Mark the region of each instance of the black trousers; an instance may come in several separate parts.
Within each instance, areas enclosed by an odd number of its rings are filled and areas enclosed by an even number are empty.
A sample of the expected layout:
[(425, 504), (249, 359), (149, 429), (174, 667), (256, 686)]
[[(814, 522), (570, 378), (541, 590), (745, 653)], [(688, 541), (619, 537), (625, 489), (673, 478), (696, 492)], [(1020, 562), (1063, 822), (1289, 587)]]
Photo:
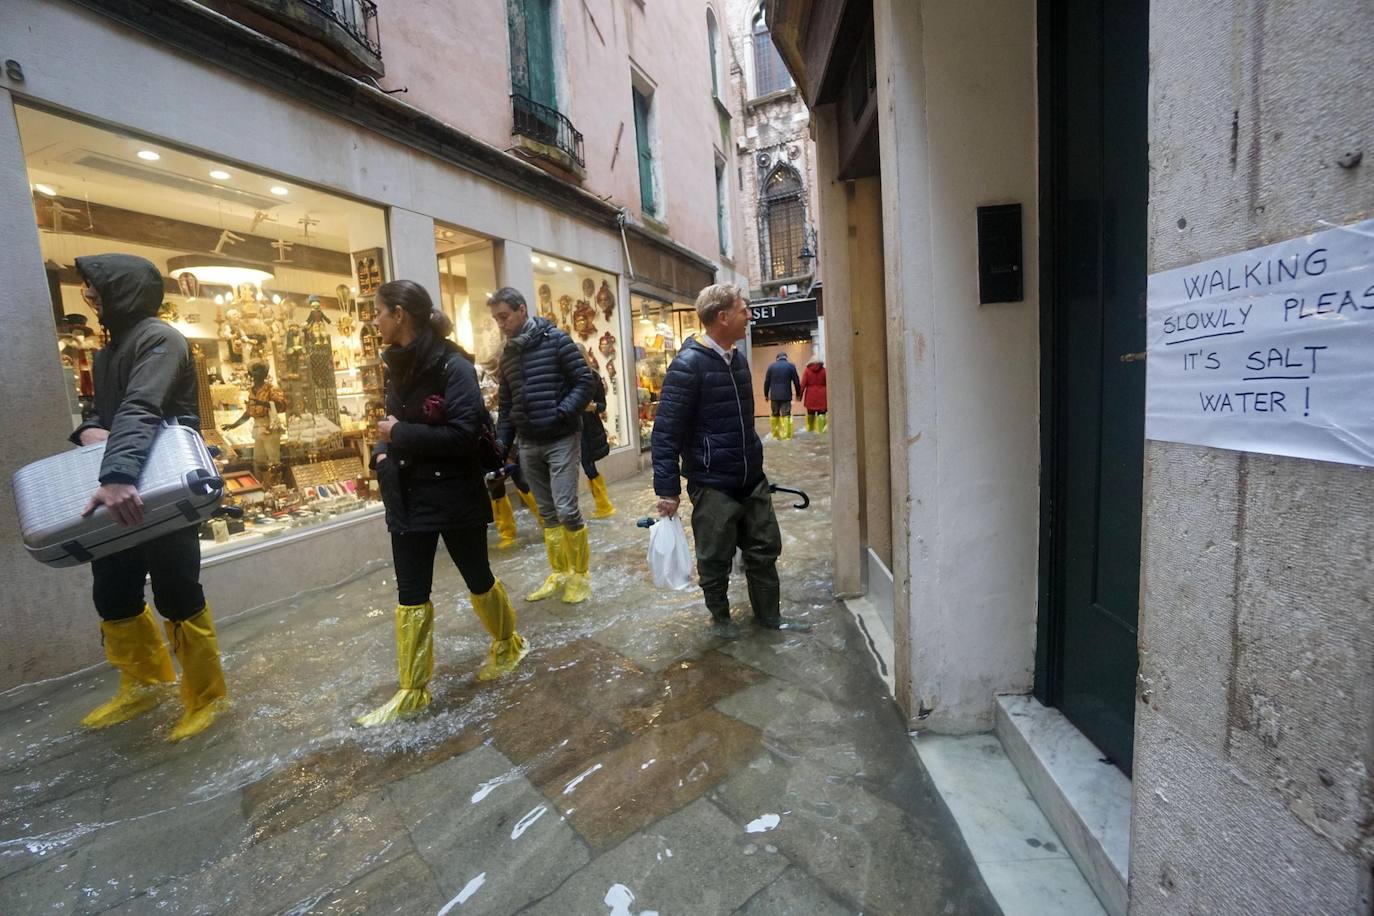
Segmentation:
[(121, 552), (92, 561), (93, 597), (96, 610), (102, 619), (111, 621), (131, 618), (141, 613), (145, 603), (144, 590), (145, 579), (151, 579), (155, 607), (162, 616), (173, 621), (187, 620), (205, 608), (205, 598), (199, 579), (201, 554), (197, 526), (189, 526)]
[(584, 473), (588, 480), (592, 480), (599, 476), (594, 460), (589, 457), (584, 450), (581, 460), (581, 463)]
[(480, 595), (490, 591), (496, 582), (488, 561), (486, 525), (450, 529), (446, 531), (391, 533), (394, 566), (396, 575), (399, 605), (421, 605), (429, 601), (432, 589), (434, 564), (440, 537), (463, 578), (469, 592)]
[(778, 400), (774, 399), (770, 400), (771, 408), (771, 415), (775, 417), (783, 417), (791, 415), (791, 400)]
[(751, 607), (756, 618), (765, 625), (775, 625), (780, 617), (780, 583), (776, 564), (782, 548), (781, 535), (765, 477), (747, 494), (727, 494), (717, 489), (688, 485), (692, 506), (690, 522), (696, 548), (698, 577), (706, 607), (716, 621), (730, 620), (728, 592), (730, 572), (737, 549), (741, 551)]

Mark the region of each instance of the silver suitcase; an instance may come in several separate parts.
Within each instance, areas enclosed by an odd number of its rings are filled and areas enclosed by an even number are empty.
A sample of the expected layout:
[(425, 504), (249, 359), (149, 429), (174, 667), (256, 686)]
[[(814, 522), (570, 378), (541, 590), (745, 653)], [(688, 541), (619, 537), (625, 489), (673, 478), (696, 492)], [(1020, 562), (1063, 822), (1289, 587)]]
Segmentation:
[(137, 485), (144, 505), (142, 525), (122, 528), (102, 505), (87, 519), (80, 514), (99, 485), (98, 477), (104, 451), (104, 442), (82, 447), (26, 465), (13, 475), (13, 485), (23, 541), (31, 556), (51, 567), (70, 567), (113, 554), (187, 526), (195, 525), (217, 512), (224, 497), (224, 485), (203, 438), (195, 428), (169, 421), (159, 428)]

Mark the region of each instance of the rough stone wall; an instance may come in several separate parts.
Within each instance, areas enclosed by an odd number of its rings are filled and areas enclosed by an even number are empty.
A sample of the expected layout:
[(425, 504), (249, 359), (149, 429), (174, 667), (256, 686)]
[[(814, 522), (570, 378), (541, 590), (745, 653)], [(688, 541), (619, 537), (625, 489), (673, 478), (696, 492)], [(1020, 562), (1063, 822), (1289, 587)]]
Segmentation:
[[(1368, 913), (1374, 844), (1374, 787), (1371, 783), (1374, 707), (1374, 469), (1150, 441), (1146, 457), (1139, 695), (1132, 827), (1131, 898), (1134, 913)], [(1150, 13), (1150, 271), (1156, 272), (1374, 215), (1374, 98), (1367, 75), (1374, 70), (1374, 15), (1363, 0), (1314, 0), (1300, 5), (1254, 0), (1154, 0)], [(1337, 161), (1350, 152), (1364, 152), (1364, 163), (1349, 169)]]
[[(753, 290), (758, 291), (766, 278), (760, 246), (759, 195), (761, 186), (778, 162), (786, 163), (799, 172), (806, 194), (807, 224), (818, 232), (819, 222), (815, 141), (812, 136), (811, 117), (798, 91), (776, 93), (761, 99), (753, 98), (753, 81), (748, 71), (753, 65), (751, 25), (759, 0), (726, 0), (726, 28), (733, 53), (729, 90), (743, 116), (741, 135), (745, 141), (743, 149), (737, 144), (733, 153), (731, 179), (742, 207), (743, 235), (734, 240), (734, 257), (738, 266), (747, 270)], [(759, 164), (760, 153), (767, 155), (769, 165)], [(819, 269), (820, 258), (813, 262), (813, 269)]]

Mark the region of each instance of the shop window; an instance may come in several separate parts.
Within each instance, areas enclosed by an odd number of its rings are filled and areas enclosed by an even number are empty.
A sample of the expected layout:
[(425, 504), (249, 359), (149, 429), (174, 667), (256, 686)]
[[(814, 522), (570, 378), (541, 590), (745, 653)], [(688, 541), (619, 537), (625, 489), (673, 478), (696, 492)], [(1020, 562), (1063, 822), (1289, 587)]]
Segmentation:
[(535, 252), (531, 257), (536, 299), (530, 305), (531, 313), (542, 315), (564, 331), (577, 343), (593, 372), (599, 377), (606, 392), (607, 409), (603, 419), (611, 449), (629, 444), (629, 429), (623, 368), (623, 348), (617, 276), (575, 263), (553, 254)]
[(493, 243), (489, 240), (466, 232), (456, 227), (436, 225), (435, 238), (440, 284), (440, 305), (454, 324), (453, 338), (474, 358), (486, 405), (495, 418), (498, 411), (496, 369), (503, 344), (502, 338), (485, 305), (487, 299), (498, 287)]
[(805, 240), (805, 207), (799, 174), (789, 166), (778, 166), (769, 175), (765, 182), (760, 208), (761, 231), (760, 235), (761, 257), (770, 281), (799, 275), (806, 270), (800, 259)]
[(751, 30), (754, 78), (754, 97), (762, 96), (790, 88), (793, 82), (773, 42), (770, 31), (766, 23), (764, 11), (761, 5), (754, 17)]
[(654, 125), (653, 95), (634, 85), (632, 91), (642, 212), (647, 216), (660, 217), (660, 210), (657, 189), (657, 167), (652, 129)]
[[(70, 408), (74, 425), (90, 410), (94, 390), (90, 363), (106, 339), (98, 320), (81, 297), (75, 257), (115, 251), (150, 259), (164, 274), (165, 295), (159, 315), (189, 339), (194, 359), (203, 434), (219, 450), (228, 503), (245, 509), (244, 522), (217, 520), (202, 526), (207, 554), (378, 509), (366, 461), (382, 406), (378, 341), (372, 325), (374, 292), (388, 277), (385, 216), (382, 210), (232, 163), (21, 107), (17, 114), (45, 263), (54, 289), (54, 311), (63, 366), (70, 374)], [(254, 384), (249, 371), (257, 363), (267, 368), (269, 387)]]
[(666, 369), (688, 338), (701, 332), (694, 305), (686, 302), (671, 302), (640, 295), (632, 295), (636, 382), (636, 402), (642, 450), (650, 449), (653, 427)]

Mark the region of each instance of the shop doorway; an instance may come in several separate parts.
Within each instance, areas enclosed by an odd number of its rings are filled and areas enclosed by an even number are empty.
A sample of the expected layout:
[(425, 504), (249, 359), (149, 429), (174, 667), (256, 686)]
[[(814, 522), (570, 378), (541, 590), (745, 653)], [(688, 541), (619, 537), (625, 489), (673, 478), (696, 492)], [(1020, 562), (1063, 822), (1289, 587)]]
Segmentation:
[(1148, 7), (1146, 0), (1044, 0), (1040, 3), (1042, 311), (1042, 437), (1043, 447), (1041, 584), (1035, 694), (1041, 701), (1059, 708), (1111, 761), (1129, 775), (1131, 771), (1137, 647), (1145, 373), (1144, 362), (1146, 266)]

